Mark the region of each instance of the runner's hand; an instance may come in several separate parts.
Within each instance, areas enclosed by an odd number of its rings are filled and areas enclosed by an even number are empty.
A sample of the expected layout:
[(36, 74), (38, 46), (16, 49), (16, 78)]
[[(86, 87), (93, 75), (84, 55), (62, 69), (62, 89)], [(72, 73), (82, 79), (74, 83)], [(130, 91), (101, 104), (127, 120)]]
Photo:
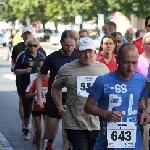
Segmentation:
[(42, 98), (41, 98), (37, 100), (37, 105), (41, 108), (43, 108), (44, 107)]
[(14, 66), (11, 67), (11, 72), (14, 72)]
[(29, 73), (33, 70), (31, 69), (33, 68), (29, 67), (27, 68), (26, 69), (26, 73)]
[(108, 121), (116, 123), (116, 122), (120, 121), (120, 119), (124, 117), (124, 114), (120, 113), (122, 112), (114, 111), (108, 111), (106, 115), (106, 119), (108, 119)]
[(66, 110), (67, 106), (66, 105), (62, 105), (59, 109), (58, 107), (58, 111), (61, 116), (64, 116), (65, 115), (67, 111)]
[(143, 112), (141, 116), (140, 121), (141, 125), (145, 126), (146, 124), (150, 123), (150, 116), (147, 112)]

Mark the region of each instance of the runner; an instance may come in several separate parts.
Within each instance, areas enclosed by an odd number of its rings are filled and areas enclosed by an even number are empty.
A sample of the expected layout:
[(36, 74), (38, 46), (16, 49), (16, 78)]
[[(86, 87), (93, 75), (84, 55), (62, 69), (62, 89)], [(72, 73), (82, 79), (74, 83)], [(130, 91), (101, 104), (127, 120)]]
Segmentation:
[[(143, 46), (144, 50), (142, 54), (140, 55), (139, 56), (138, 60), (138, 64), (135, 70), (135, 72), (136, 72), (143, 75), (143, 76), (147, 77), (149, 64), (150, 64), (150, 44), (149, 46), (150, 42), (150, 32), (148, 32), (148, 34), (147, 32), (143, 38)], [(148, 150), (149, 148), (149, 136), (150, 138), (149, 134), (150, 126), (148, 123), (145, 127), (144, 125), (144, 132), (143, 129), (142, 131), (143, 127), (141, 127), (141, 130), (143, 134), (143, 145), (142, 149), (144, 150)]]
[[(141, 39), (136, 39), (138, 40), (134, 41), (134, 45), (136, 45), (139, 51), (139, 54), (142, 54), (144, 50), (143, 45), (142, 47), (142, 42), (143, 38), (139, 38)], [(145, 28), (146, 32), (150, 32), (150, 16), (147, 16), (145, 20)]]
[[(37, 91), (35, 87), (36, 85), (36, 79), (27, 87), (26, 92), (27, 92), (26, 94), (26, 98), (29, 99), (33, 98), (34, 100), (32, 110), (32, 114), (35, 124), (35, 142), (37, 150), (40, 150), (40, 144), (42, 132), (41, 116), (42, 118), (42, 115), (45, 122), (45, 108), (46, 96), (48, 88), (48, 83), (49, 77), (47, 74), (44, 80), (43, 79), (42, 92), (43, 90), (42, 94), (42, 98), (44, 103), (43, 102), (44, 107), (43, 108), (39, 108), (37, 104), (37, 94), (36, 90)], [(40, 59), (42, 60), (39, 60), (37, 64), (37, 69), (39, 75), (40, 71), (40, 70), (43, 64), (45, 59)], [(45, 133), (42, 139), (43, 145), (43, 150), (47, 149), (46, 148), (47, 138), (46, 140), (46, 136)]]
[[(22, 34), (23, 42), (18, 43), (17, 45), (13, 47), (12, 56), (11, 55), (12, 60), (12, 64), (11, 71), (14, 71), (14, 66), (16, 62), (17, 57), (21, 52), (26, 50), (26, 44), (25, 44), (28, 39), (32, 37), (32, 32), (30, 28), (24, 28), (22, 32)], [(23, 121), (24, 123), (23, 118), (23, 107), (21, 95), (20, 88), (20, 75), (16, 75), (16, 86), (19, 98), (19, 112), (20, 118), (22, 122), (22, 132), (23, 130), (24, 125)], [(42, 52), (43, 52), (43, 53), (46, 57), (46, 54), (44, 50), (43, 50), (40, 46), (38, 50)]]
[(125, 37), (128, 42), (129, 43), (133, 43), (134, 39), (134, 34), (135, 36), (133, 28), (129, 28), (126, 30)]
[(88, 31), (85, 29), (81, 29), (79, 32), (79, 38), (88, 37)]
[(115, 46), (113, 53), (116, 55), (118, 54), (118, 51), (120, 47), (122, 44), (122, 36), (120, 32), (114, 32), (110, 34), (112, 35), (111, 36), (114, 38)]
[(146, 32), (144, 29), (138, 29), (135, 34), (136, 40), (137, 40), (144, 37), (144, 36)]
[(150, 32), (150, 16), (147, 16), (145, 19), (145, 28), (146, 32)]
[(103, 49), (104, 50), (96, 54), (96, 57), (97, 61), (98, 61), (105, 64), (109, 69), (111, 71), (113, 71), (117, 69), (116, 59), (116, 55), (114, 54), (113, 53), (115, 47), (115, 43), (113, 37), (109, 35), (108, 36), (104, 36), (101, 43), (101, 46)]
[[(91, 85), (95, 80), (98, 75), (102, 75), (109, 72), (108, 68), (103, 64), (96, 61), (94, 61), (95, 54), (96, 52), (96, 48), (91, 38), (86, 37), (80, 39), (78, 45), (77, 54), (79, 58), (79, 59), (75, 60), (70, 63), (67, 64), (60, 68), (60, 69), (53, 84), (52, 93), (54, 101), (58, 109), (60, 115), (65, 117), (64, 120), (64, 129), (65, 129), (67, 133), (67, 137), (69, 142), (73, 148), (73, 150), (93, 150), (94, 145), (99, 132), (100, 126), (98, 118), (91, 115), (86, 114), (83, 110), (85, 104), (87, 99), (87, 93), (85, 92), (85, 88)], [(65, 86), (67, 89), (67, 97), (66, 106), (62, 103), (61, 98), (62, 96), (61, 91)]]
[(37, 76), (37, 72), (36, 65), (39, 60), (46, 57), (41, 53), (43, 52), (38, 51), (39, 46), (39, 42), (34, 38), (31, 38), (27, 40), (27, 49), (19, 54), (16, 61), (14, 69), (14, 73), (18, 75), (20, 75), (20, 90), (23, 104), (24, 116), (24, 139), (26, 140), (30, 139), (30, 134), (29, 127), (30, 117), (32, 106), (32, 99), (26, 99), (25, 96), (25, 89), (26, 91), (28, 84), (29, 86), (30, 81), (34, 80)]
[(142, 43), (143, 38), (146, 32), (144, 29), (141, 29), (137, 30), (136, 34), (135, 32), (136, 40), (132, 43), (137, 46), (139, 53), (140, 54), (142, 54), (144, 50)]
[(103, 28), (103, 33), (101, 33), (99, 38), (100, 44), (99, 52), (100, 51), (104, 50), (103, 49), (101, 46), (101, 43), (104, 36), (108, 36), (109, 35), (113, 32), (116, 32), (117, 25), (113, 22), (111, 21), (107, 22), (106, 22), (103, 27), (102, 30)]
[[(136, 68), (138, 61), (138, 50), (134, 45), (130, 43), (126, 43), (121, 46), (118, 53), (117, 57), (118, 69), (115, 71), (107, 74), (103, 76), (99, 76), (91, 87), (86, 90), (89, 94), (87, 102), (85, 106), (85, 112), (100, 117), (101, 125), (101, 129), (95, 145), (94, 150), (104, 150), (108, 149), (115, 150), (140, 150), (142, 147), (142, 138), (139, 127), (137, 124), (138, 102), (141, 98), (146, 98), (146, 106), (145, 108), (140, 108), (143, 112), (141, 118), (141, 124), (144, 125), (150, 122), (150, 118), (149, 114), (150, 110), (150, 99), (145, 97), (148, 97), (148, 93), (146, 87), (146, 79), (144, 76), (134, 73), (134, 69)], [(98, 102), (98, 106), (94, 105)]]
[[(43, 106), (43, 102), (41, 96), (41, 88), (43, 80), (44, 79), (46, 74), (48, 74), (48, 71), (50, 71), (50, 78), (48, 86), (48, 91), (46, 99), (46, 132), (48, 141), (47, 146), (48, 144), (47, 150), (52, 150), (54, 147), (54, 141), (56, 136), (58, 132), (59, 124), (61, 117), (58, 112), (58, 110), (55, 105), (53, 99), (51, 95), (51, 88), (56, 75), (57, 75), (59, 68), (65, 64), (77, 59), (77, 56), (75, 51), (74, 51), (76, 44), (76, 38), (74, 32), (70, 30), (67, 30), (62, 33), (61, 41), (62, 49), (59, 50), (54, 52), (48, 56), (47, 57), (41, 69), (41, 73), (38, 77), (37, 82), (37, 93), (38, 103), (41, 108)], [(62, 149), (65, 150), (67, 149), (68, 145), (67, 138), (62, 129), (63, 137), (63, 145)], [(65, 89), (61, 91), (63, 92), (62, 96), (62, 102), (64, 106), (66, 102), (66, 91)]]

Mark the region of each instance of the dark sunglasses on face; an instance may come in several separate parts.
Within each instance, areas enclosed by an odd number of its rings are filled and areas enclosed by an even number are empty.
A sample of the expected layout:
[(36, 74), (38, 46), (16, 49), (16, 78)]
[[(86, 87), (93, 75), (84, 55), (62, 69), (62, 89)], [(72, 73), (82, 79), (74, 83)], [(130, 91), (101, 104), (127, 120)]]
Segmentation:
[(39, 45), (31, 45), (30, 43), (29, 47), (35, 47), (35, 48)]
[(147, 27), (150, 27), (150, 24), (148, 24)]

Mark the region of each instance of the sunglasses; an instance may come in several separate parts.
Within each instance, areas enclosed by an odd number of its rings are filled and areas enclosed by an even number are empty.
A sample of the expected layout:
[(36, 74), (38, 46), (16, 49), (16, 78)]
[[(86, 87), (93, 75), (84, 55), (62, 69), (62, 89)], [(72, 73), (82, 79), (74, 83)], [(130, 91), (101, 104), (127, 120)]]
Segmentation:
[(35, 48), (39, 45), (29, 45), (29, 47), (34, 47)]
[(148, 24), (147, 27), (150, 27), (150, 24)]

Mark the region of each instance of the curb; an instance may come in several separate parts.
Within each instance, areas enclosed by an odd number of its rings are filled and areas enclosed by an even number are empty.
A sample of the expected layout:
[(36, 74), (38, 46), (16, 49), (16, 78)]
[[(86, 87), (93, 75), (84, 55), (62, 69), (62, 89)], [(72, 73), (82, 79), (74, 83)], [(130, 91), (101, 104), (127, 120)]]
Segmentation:
[(14, 149), (4, 135), (0, 132), (0, 150), (14, 150)]

